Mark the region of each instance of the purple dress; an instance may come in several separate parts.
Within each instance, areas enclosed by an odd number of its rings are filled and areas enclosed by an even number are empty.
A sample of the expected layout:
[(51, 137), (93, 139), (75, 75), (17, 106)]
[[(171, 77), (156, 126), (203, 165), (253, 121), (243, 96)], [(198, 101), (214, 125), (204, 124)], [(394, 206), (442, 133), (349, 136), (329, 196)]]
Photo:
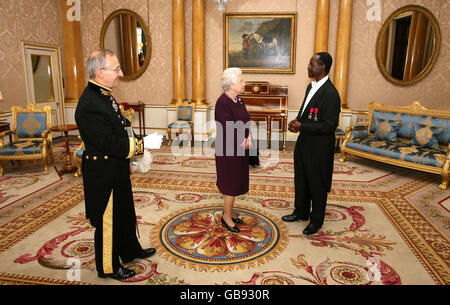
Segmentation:
[[(216, 134), (215, 149), (215, 153), (217, 180), (217, 185), (221, 193), (225, 195), (236, 196), (247, 193), (249, 189), (249, 155), (248, 150), (244, 150), (240, 145), (249, 134), (250, 122), (250, 116), (243, 102), (238, 97), (238, 102), (236, 103), (224, 93), (218, 99), (215, 106)], [(227, 121), (229, 126), (227, 128)]]

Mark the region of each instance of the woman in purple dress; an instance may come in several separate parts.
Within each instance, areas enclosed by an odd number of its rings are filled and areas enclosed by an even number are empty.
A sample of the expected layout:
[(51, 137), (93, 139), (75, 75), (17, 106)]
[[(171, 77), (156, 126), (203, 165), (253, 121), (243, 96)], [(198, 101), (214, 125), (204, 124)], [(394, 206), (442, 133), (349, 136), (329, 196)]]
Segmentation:
[(238, 95), (244, 92), (244, 82), (242, 76), (242, 71), (238, 68), (228, 68), (223, 73), (221, 79), (221, 85), (224, 92), (218, 99), (215, 106), (216, 131), (215, 152), (217, 180), (217, 185), (220, 191), (224, 196), (224, 211), (222, 219), (222, 225), (232, 232), (240, 232), (235, 223), (242, 223), (242, 219), (232, 217), (232, 210), (236, 196), (247, 193), (249, 189), (249, 157), (248, 151), (251, 141), (249, 130), (250, 130), (250, 117), (248, 112)]

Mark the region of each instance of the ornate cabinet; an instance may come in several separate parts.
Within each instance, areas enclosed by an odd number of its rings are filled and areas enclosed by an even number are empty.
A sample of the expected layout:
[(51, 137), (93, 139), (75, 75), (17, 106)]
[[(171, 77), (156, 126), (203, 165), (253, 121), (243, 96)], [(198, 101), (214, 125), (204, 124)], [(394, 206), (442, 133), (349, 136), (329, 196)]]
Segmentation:
[(272, 132), (275, 131), (273, 122), (278, 122), (278, 127), (277, 131), (283, 134), (283, 150), (285, 150), (286, 142), (287, 125), (288, 89), (286, 85), (272, 85), (268, 82), (260, 81), (245, 82), (245, 91), (240, 96), (245, 104), (252, 120), (258, 123), (265, 122), (267, 125), (267, 138), (268, 147), (270, 147), (270, 141)]

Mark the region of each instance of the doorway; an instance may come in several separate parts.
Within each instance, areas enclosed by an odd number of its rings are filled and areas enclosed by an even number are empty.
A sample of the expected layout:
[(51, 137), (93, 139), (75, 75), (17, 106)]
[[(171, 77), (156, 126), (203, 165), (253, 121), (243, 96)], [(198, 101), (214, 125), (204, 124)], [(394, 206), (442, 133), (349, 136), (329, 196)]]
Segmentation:
[(49, 105), (52, 109), (52, 125), (62, 125), (66, 124), (66, 119), (62, 81), (62, 73), (61, 65), (60, 48), (56, 46), (26, 42), (22, 42), (24, 56), (26, 80), (27, 85), (28, 101), (34, 103), (40, 108)]

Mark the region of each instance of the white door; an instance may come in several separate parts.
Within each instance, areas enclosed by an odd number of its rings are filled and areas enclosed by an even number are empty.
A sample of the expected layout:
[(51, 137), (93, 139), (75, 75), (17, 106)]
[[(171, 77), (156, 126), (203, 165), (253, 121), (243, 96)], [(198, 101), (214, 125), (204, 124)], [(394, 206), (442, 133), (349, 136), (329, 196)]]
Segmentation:
[(28, 97), (29, 102), (35, 103), (39, 108), (49, 105), (52, 109), (52, 126), (65, 124), (66, 120), (65, 118), (64, 99), (62, 81), (62, 73), (59, 47), (27, 42), (22, 42), (25, 62), (25, 67), (27, 87)]

